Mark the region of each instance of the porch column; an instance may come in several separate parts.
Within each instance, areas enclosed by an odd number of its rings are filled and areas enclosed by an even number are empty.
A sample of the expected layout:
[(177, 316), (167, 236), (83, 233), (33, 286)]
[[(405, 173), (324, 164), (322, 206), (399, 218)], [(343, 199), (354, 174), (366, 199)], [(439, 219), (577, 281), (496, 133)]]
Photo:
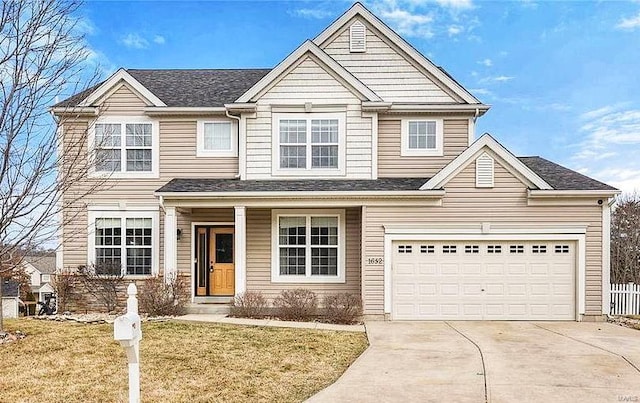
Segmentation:
[(234, 241), (235, 247), (235, 254), (234, 258), (235, 264), (235, 295), (238, 295), (246, 291), (246, 208), (243, 206), (234, 206), (235, 218), (235, 232), (234, 230), (235, 237)]
[(177, 224), (176, 207), (165, 207), (164, 230), (164, 277), (166, 282), (169, 282), (177, 273)]

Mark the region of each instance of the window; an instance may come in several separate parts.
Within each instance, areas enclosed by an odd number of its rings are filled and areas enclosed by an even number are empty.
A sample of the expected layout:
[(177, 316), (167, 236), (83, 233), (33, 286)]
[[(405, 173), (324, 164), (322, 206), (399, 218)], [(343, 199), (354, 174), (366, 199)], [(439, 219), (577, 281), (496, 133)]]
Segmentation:
[(211, 121), (207, 121), (199, 120), (197, 126), (197, 157), (236, 157), (238, 146), (237, 125), (233, 122), (227, 120)]
[(423, 120), (403, 119), (401, 123), (401, 156), (443, 156), (443, 119), (425, 119)]
[(547, 248), (546, 245), (532, 245), (532, 253), (537, 254), (543, 254), (547, 252)]
[(502, 248), (501, 245), (488, 245), (487, 248), (487, 253), (492, 254), (498, 254), (502, 252)]
[(446, 254), (451, 253), (455, 254), (457, 249), (456, 245), (443, 245), (442, 248), (442, 252)]
[(477, 245), (465, 245), (465, 253), (471, 253), (475, 254), (479, 253), (479, 246)]
[(276, 282), (344, 282), (344, 215), (342, 210), (326, 210), (309, 213), (298, 210), (274, 211), (274, 260), (272, 274), (272, 280)]
[(273, 146), (274, 154), (273, 173), (284, 175), (305, 175), (317, 173), (319, 175), (343, 174), (344, 170), (343, 156), (344, 152), (343, 140), (344, 134), (344, 117), (338, 114), (299, 113), (301, 114), (274, 114), (273, 124), (274, 128), (274, 142)]
[(409, 254), (412, 253), (412, 246), (410, 245), (399, 245), (398, 248), (398, 253), (404, 254), (405, 253)]
[(124, 118), (109, 117), (101, 120), (94, 125), (91, 134), (95, 152), (94, 174), (101, 174), (108, 173), (115, 177), (157, 177), (158, 167), (158, 145), (157, 124), (144, 118), (137, 118), (133, 121), (128, 121)]
[(97, 273), (122, 273), (126, 275), (151, 275), (155, 273), (159, 257), (157, 252), (158, 248), (157, 240), (159, 236), (158, 225), (158, 211), (143, 212), (103, 211), (89, 211), (89, 218), (93, 228), (89, 235), (89, 264), (95, 264)]
[(561, 254), (565, 254), (569, 253), (569, 245), (555, 245), (555, 253)]
[(431, 254), (435, 252), (435, 246), (433, 245), (421, 245), (420, 252), (422, 253), (426, 253)]
[(520, 254), (524, 253), (524, 245), (510, 245), (510, 253), (513, 254)]

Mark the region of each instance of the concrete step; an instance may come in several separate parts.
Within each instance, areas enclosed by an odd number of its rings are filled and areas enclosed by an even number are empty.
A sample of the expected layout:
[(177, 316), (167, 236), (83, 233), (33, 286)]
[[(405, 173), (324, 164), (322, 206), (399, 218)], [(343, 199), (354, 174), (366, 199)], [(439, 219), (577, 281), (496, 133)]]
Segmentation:
[(230, 312), (230, 305), (228, 304), (213, 303), (205, 304), (195, 304), (194, 303), (186, 305), (186, 314), (199, 314), (222, 315), (228, 315)]

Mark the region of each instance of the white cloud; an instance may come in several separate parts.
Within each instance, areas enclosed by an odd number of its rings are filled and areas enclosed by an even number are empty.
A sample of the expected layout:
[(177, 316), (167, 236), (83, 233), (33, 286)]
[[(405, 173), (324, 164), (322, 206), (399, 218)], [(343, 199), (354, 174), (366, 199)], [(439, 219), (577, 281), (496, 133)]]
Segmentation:
[(129, 48), (136, 49), (144, 49), (148, 47), (149, 43), (145, 38), (136, 33), (130, 33), (121, 39), (121, 43), (125, 46)]
[(640, 14), (639, 12), (636, 16), (628, 18), (623, 18), (616, 26), (617, 29), (628, 30), (635, 30), (636, 28), (640, 28)]
[(434, 0), (438, 5), (445, 8), (450, 8), (456, 10), (465, 10), (474, 8), (472, 0)]
[(491, 67), (493, 64), (492, 60), (488, 58), (486, 58), (484, 59), (477, 62), (477, 63), (482, 65), (486, 67)]
[(460, 34), (462, 31), (463, 33), (463, 28), (461, 26), (457, 25), (450, 25), (447, 31), (449, 35), (450, 36), (454, 36)]
[(409, 37), (417, 37), (430, 38), (434, 36), (434, 33), (431, 26), (433, 19), (432, 15), (410, 13), (409, 11), (397, 8), (394, 8), (390, 10), (382, 11), (381, 16), (384, 19), (389, 21), (396, 29), (399, 34)]
[(477, 88), (475, 89), (469, 89), (469, 93), (470, 92), (475, 95), (493, 96), (493, 92), (487, 89), (483, 88)]
[(298, 9), (290, 11), (289, 14), (294, 16), (311, 19), (324, 19), (329, 17), (333, 15), (331, 11), (319, 9), (302, 8), (304, 9)]
[(166, 39), (163, 36), (159, 35), (155, 35), (153, 39), (153, 42), (161, 45), (166, 43)]
[(477, 81), (481, 84), (498, 83), (502, 83), (510, 81), (514, 79), (516, 77), (511, 76), (501, 75), (497, 76), (493, 76), (481, 78), (481, 79)]
[(627, 102), (613, 105), (608, 105), (582, 113), (579, 117), (580, 126), (578, 130), (584, 139), (577, 146), (572, 159), (589, 166), (588, 171), (596, 178), (627, 192), (640, 188), (640, 161), (637, 156), (637, 146), (640, 142), (640, 109), (629, 108)]

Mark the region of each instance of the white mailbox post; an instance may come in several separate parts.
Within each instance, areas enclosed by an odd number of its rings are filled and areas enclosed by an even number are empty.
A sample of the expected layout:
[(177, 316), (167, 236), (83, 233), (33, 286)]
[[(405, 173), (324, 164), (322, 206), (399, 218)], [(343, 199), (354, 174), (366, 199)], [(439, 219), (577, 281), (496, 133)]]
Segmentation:
[(131, 283), (127, 289), (128, 298), (127, 301), (127, 313), (116, 318), (114, 324), (114, 339), (119, 342), (125, 349), (128, 358), (129, 380), (129, 403), (140, 403), (140, 378), (139, 355), (139, 344), (142, 337), (142, 333), (140, 317), (138, 313), (137, 288), (135, 284)]

